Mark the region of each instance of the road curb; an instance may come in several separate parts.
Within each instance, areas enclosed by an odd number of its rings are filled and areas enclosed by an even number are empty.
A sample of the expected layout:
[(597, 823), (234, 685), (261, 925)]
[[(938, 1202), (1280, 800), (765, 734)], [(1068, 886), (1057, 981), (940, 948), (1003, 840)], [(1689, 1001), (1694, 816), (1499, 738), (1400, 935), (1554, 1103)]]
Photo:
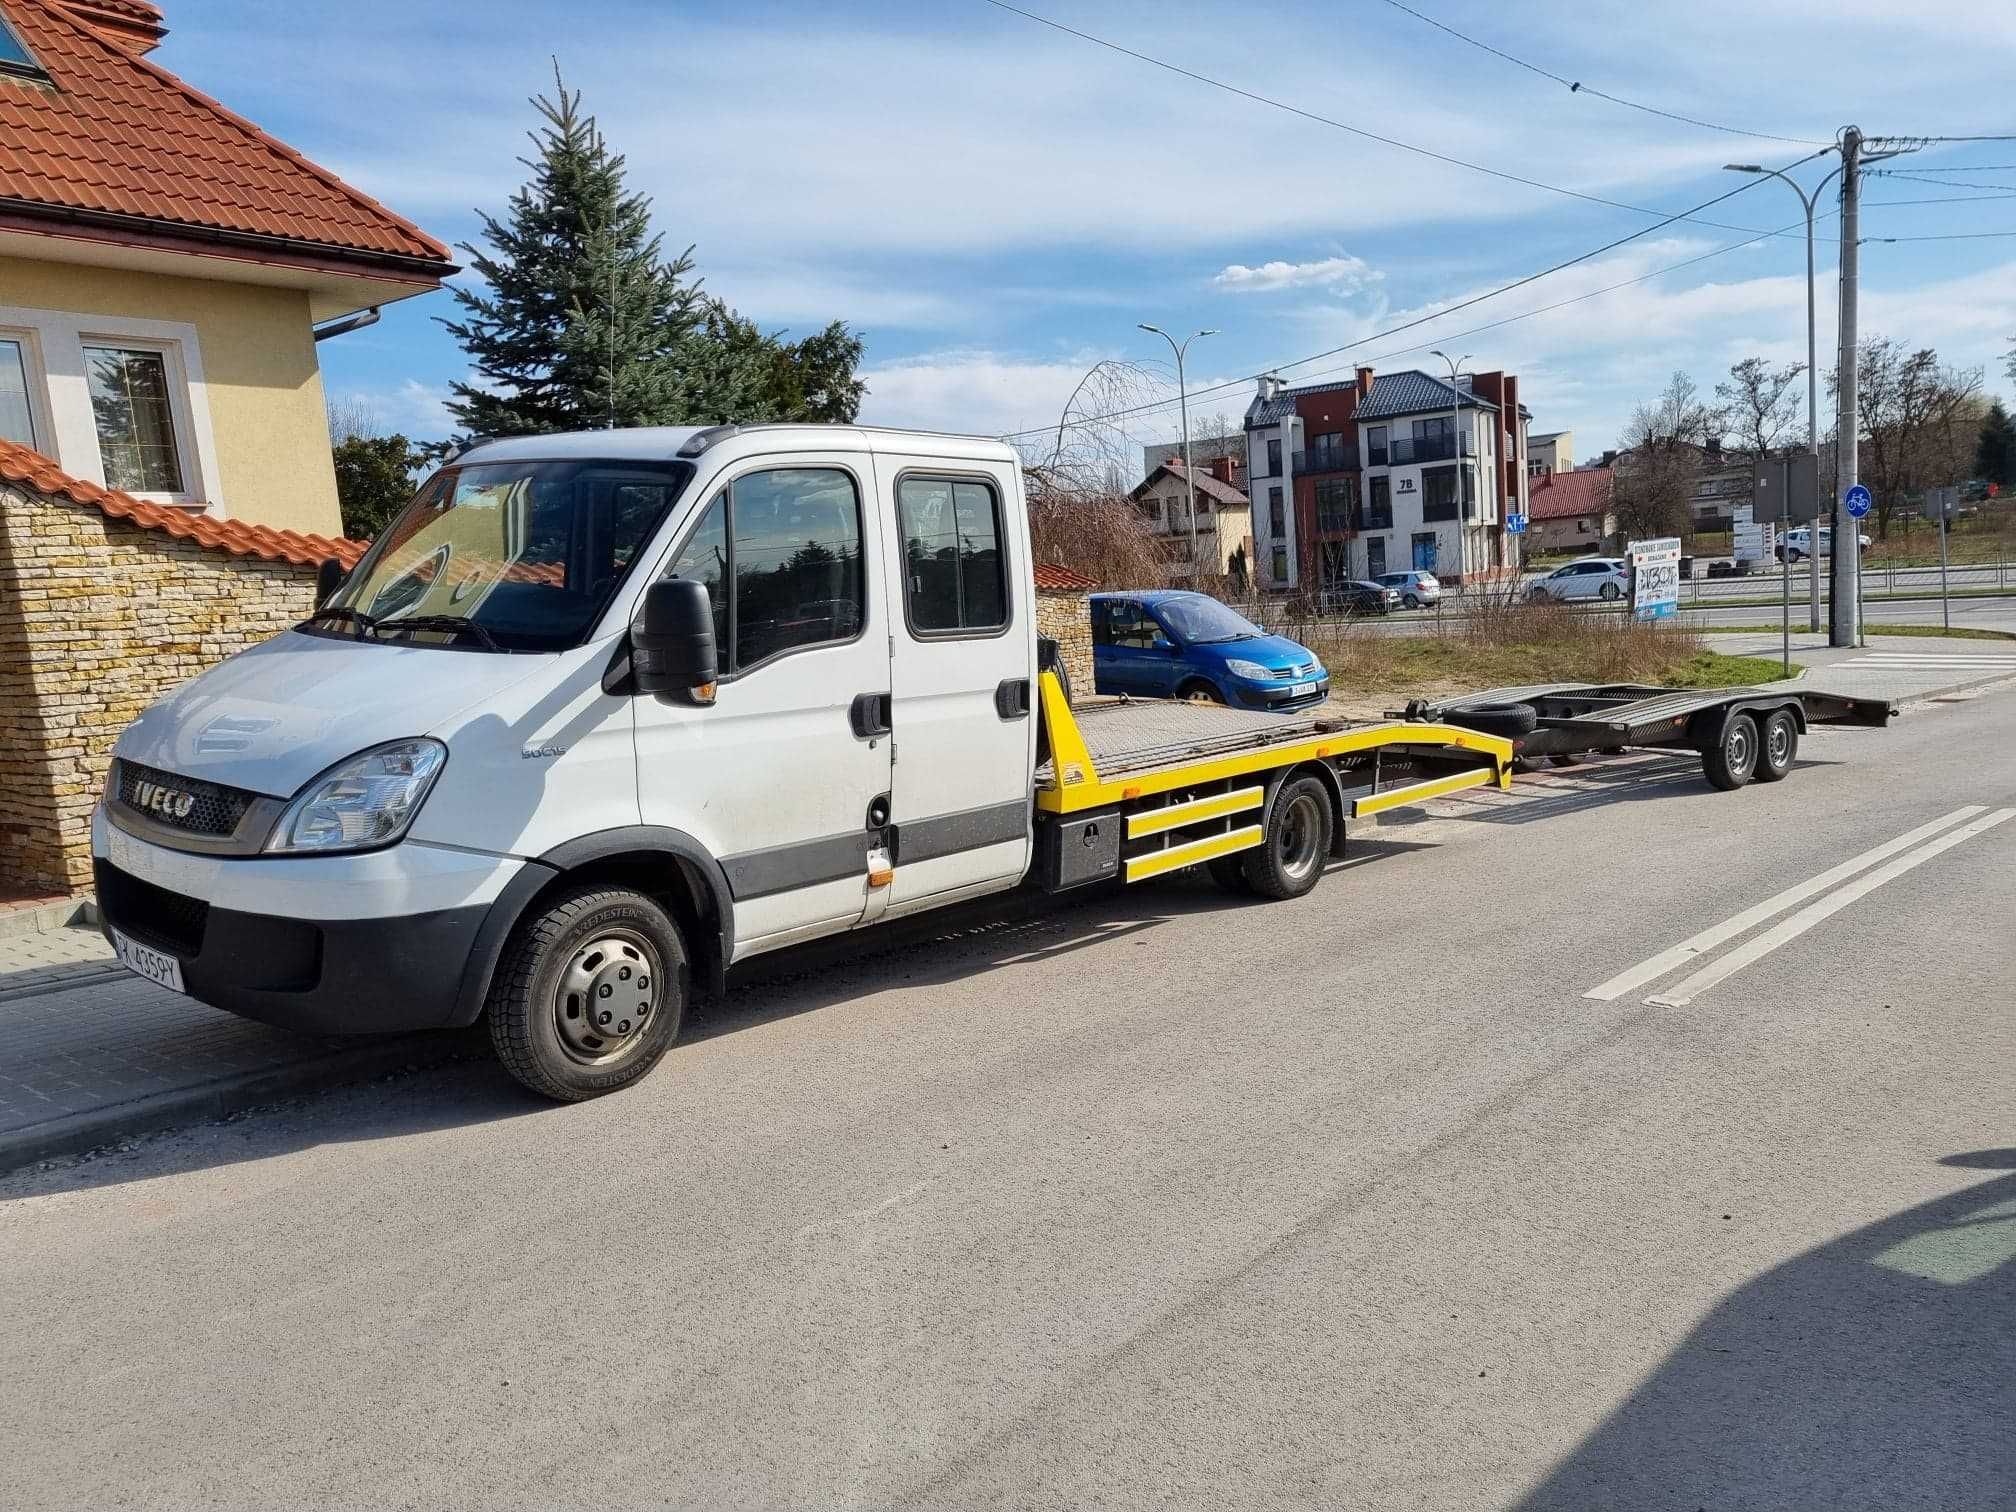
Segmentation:
[(215, 1120), (267, 1103), (370, 1079), (396, 1071), (423, 1069), (479, 1055), (468, 1031), (437, 1031), (349, 1044), (311, 1058), (167, 1090), (57, 1118), (0, 1135), (0, 1175), (10, 1174), (40, 1161), (85, 1153), (126, 1139)]

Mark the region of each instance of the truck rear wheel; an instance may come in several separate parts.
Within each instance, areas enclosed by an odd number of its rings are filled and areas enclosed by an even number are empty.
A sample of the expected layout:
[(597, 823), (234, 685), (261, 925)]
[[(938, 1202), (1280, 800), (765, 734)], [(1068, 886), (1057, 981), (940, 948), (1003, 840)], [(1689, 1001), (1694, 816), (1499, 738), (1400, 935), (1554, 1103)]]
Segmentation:
[(1703, 754), (1704, 772), (1712, 786), (1725, 791), (1737, 789), (1751, 781), (1758, 765), (1760, 739), (1757, 723), (1751, 715), (1739, 713), (1725, 721), (1719, 742)]
[(1329, 793), (1320, 777), (1305, 775), (1286, 782), (1275, 796), (1262, 845), (1238, 854), (1248, 886), (1259, 896), (1277, 900), (1293, 899), (1309, 892), (1320, 878), (1330, 849), (1333, 820)]
[(629, 889), (585, 884), (557, 894), (539, 912), (521, 922), (496, 972), (487, 1003), (491, 1043), (503, 1067), (525, 1087), (557, 1101), (579, 1101), (620, 1089), (646, 1074), (678, 1037), (688, 990), (689, 956), (677, 925), (654, 899)]
[(1760, 738), (1760, 749), (1754, 777), (1758, 782), (1777, 782), (1788, 776), (1795, 761), (1799, 739), (1798, 722), (1790, 710), (1780, 709), (1771, 713), (1763, 723)]

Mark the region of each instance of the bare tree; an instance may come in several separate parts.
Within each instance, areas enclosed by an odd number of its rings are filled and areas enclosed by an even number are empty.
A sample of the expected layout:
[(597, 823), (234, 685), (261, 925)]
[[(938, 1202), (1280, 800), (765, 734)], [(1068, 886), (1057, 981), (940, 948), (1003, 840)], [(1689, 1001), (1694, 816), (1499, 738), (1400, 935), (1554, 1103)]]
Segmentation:
[(1165, 587), (1171, 580), (1171, 566), (1163, 543), (1156, 537), (1135, 501), (1125, 491), (1083, 486), (1078, 480), (1035, 468), (1024, 468), (1034, 560), (1071, 568), (1111, 588)]
[(1731, 366), (1729, 380), (1717, 384), (1716, 392), (1734, 449), (1754, 464), (1779, 448), (1798, 417), (1799, 405), (1795, 381), (1805, 373), (1805, 365), (1796, 363), (1773, 369), (1762, 357), (1751, 356)]
[[(1858, 472), (1873, 492), (1879, 538), (1887, 539), (1893, 519), (1910, 517), (1908, 498), (1922, 489), (1960, 481), (1968, 475), (1983, 410), (1981, 399), (1982, 369), (1943, 367), (1934, 348), (1910, 350), (1890, 339), (1871, 334), (1858, 342)], [(1829, 375), (1830, 391), (1837, 389), (1838, 375)]]
[(375, 439), (383, 433), (382, 419), (375, 404), (362, 395), (349, 395), (329, 400), (327, 406), (328, 426), (333, 443), (354, 438)]
[(1614, 471), (1613, 500), (1621, 531), (1633, 538), (1691, 534), (1690, 501), (1708, 438), (1719, 430), (1719, 412), (1701, 399), (1696, 385), (1685, 373), (1675, 372), (1662, 394), (1650, 404), (1638, 406), (1626, 428)]
[(1155, 376), (1140, 364), (1107, 358), (1090, 368), (1066, 399), (1054, 429), (1020, 446), (1025, 463), (1061, 487), (1108, 492), (1123, 491), (1134, 480), (1139, 454), (1122, 423), (1127, 413), (1157, 398)]

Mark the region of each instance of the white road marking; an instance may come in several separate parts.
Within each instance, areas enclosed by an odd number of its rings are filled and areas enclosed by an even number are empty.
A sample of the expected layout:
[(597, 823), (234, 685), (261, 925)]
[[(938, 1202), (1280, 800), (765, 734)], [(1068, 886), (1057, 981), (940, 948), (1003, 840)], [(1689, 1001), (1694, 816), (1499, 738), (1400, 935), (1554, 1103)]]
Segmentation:
[(1984, 805), (1967, 805), (1841, 863), (1719, 923), (1609, 979), (1584, 994), (1585, 998), (1611, 1001), (1665, 975), (1779, 913), (1961, 821), (1984, 812)]
[(1968, 668), (1979, 667), (1993, 671), (2016, 667), (2016, 656), (1946, 653), (1942, 654), (1875, 654), (1851, 659), (1834, 665), (1843, 668), (1860, 668), (1866, 670), (1900, 670)]
[(2016, 808), (2004, 808), (1988, 814), (1942, 836), (1849, 883), (1677, 984), (1671, 991), (1646, 999), (1649, 1004), (1672, 1007), (1685, 1006), (1695, 997), (1807, 931), (1860, 898), (1949, 849), (2016, 816)]

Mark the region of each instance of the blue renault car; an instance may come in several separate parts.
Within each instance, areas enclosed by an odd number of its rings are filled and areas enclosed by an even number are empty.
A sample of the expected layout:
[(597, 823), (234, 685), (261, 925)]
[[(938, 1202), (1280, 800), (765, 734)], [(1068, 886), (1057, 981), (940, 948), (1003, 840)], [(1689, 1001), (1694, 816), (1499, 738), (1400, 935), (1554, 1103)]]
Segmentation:
[(1267, 633), (1213, 597), (1188, 590), (1096, 593), (1090, 598), (1094, 651), (1095, 685), (1097, 693), (1207, 701), (1254, 709), (1290, 710), (1321, 702), (1328, 696), (1329, 676), (1314, 653), (1292, 640)]

